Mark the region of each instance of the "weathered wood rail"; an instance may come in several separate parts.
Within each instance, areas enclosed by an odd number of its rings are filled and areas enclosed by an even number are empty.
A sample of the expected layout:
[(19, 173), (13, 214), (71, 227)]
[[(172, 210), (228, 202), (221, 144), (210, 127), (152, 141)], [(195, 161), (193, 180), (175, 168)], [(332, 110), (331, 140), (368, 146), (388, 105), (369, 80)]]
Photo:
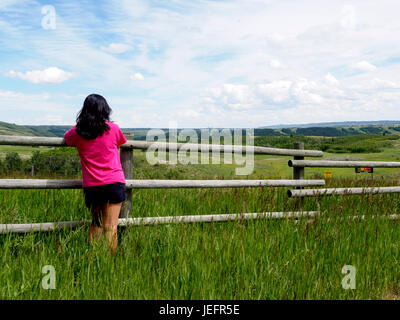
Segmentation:
[[(253, 152), (255, 154), (290, 156), (315, 157), (323, 157), (323, 151), (311, 150), (307, 150), (285, 149), (264, 147), (252, 146), (227, 145), (207, 144), (176, 143), (164, 142), (155, 142), (128, 140), (126, 143), (120, 146), (123, 149), (139, 149), (146, 150), (150, 148), (166, 151), (175, 151), (184, 146), (188, 150), (202, 152), (209, 151), (235, 153)], [(38, 146), (66, 146), (65, 142), (63, 138), (18, 136), (10, 136), (0, 135), (0, 145), (15, 145)]]
[(361, 187), (353, 188), (336, 188), (318, 189), (296, 190), (288, 190), (287, 192), (289, 197), (315, 197), (322, 196), (345, 195), (350, 195), (373, 194), (398, 193), (400, 193), (400, 186), (393, 186), (391, 187), (371, 187), (359, 188)]
[[(200, 215), (171, 216), (161, 217), (122, 218), (119, 219), (119, 226), (128, 226), (133, 225), (138, 226), (142, 225), (143, 226), (165, 224), (192, 223), (201, 222), (213, 222), (236, 221), (244, 220), (267, 219), (288, 219), (290, 218), (297, 219), (301, 217), (315, 217), (320, 211), (302, 211), (300, 212), (266, 212), (254, 213), (232, 214)], [(9, 233), (46, 232), (65, 229), (71, 229), (83, 226), (92, 222), (87, 220), (85, 221), (51, 222), (47, 223), (21, 224), (0, 224), (0, 234)]]
[[(322, 186), (326, 185), (324, 180), (155, 180), (126, 180), (126, 189), (142, 189), (165, 188), (223, 188), (256, 187), (301, 187)], [(27, 179), (0, 179), (0, 189), (77, 189), (82, 188), (82, 182), (81, 180)]]
[(288, 163), (289, 167), (303, 168), (306, 167), (317, 167), (340, 168), (356, 168), (362, 167), (385, 168), (400, 168), (400, 162), (375, 161), (343, 161), (321, 160), (289, 160)]

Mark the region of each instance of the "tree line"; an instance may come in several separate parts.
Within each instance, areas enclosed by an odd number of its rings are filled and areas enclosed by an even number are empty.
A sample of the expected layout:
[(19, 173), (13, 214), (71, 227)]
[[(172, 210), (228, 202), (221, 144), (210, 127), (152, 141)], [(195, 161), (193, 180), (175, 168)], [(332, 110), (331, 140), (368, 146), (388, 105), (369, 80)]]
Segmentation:
[(62, 147), (52, 150), (41, 152), (36, 150), (29, 159), (22, 159), (18, 153), (14, 152), (7, 152), (4, 159), (0, 159), (0, 174), (6, 176), (16, 174), (29, 174), (35, 176), (39, 175), (42, 176), (50, 175), (73, 176), (78, 176), (81, 172), (81, 168), (79, 156), (76, 150)]

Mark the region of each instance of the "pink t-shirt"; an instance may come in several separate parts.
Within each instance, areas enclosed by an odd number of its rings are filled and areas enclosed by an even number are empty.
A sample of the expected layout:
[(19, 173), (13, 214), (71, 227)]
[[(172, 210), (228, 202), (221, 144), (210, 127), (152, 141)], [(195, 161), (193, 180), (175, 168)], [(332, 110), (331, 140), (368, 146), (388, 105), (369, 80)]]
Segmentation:
[(82, 177), (83, 179), (82, 186), (85, 187), (109, 184), (119, 182), (126, 183), (120, 160), (118, 149), (119, 146), (127, 142), (127, 140), (124, 136), (118, 125), (112, 122), (106, 122), (110, 128), (108, 132), (104, 131), (103, 135), (91, 140), (83, 139), (76, 131), (76, 126), (74, 126), (64, 134), (65, 142), (68, 146), (74, 146), (77, 148), (81, 161)]

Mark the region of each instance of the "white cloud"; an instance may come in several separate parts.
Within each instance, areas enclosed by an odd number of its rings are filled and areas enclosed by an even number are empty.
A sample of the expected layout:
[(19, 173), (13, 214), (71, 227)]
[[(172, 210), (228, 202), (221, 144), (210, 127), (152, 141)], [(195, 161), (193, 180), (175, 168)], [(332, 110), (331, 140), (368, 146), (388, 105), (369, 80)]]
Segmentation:
[(270, 67), (275, 69), (279, 69), (283, 67), (282, 63), (280, 61), (276, 59), (272, 59), (271, 61), (270, 59)]
[(135, 108), (135, 111), (125, 111), (121, 112), (119, 116), (115, 117), (114, 119), (120, 126), (125, 127), (137, 127), (141, 128), (145, 127), (156, 128), (161, 128), (166, 126), (165, 123), (167, 123), (168, 118), (163, 115), (159, 113), (151, 112), (146, 112), (147, 108), (140, 112), (136, 110), (142, 108)]
[[(46, 92), (30, 94), (14, 91), (8, 91), (0, 90), (0, 109), (3, 112), (2, 121), (20, 124), (57, 124), (74, 123), (73, 119), (78, 110), (70, 106), (78, 106), (82, 104), (83, 98), (79, 97), (80, 98), (64, 95), (66, 94), (51, 94)], [(55, 116), (50, 117), (51, 113)], [(61, 118), (66, 120), (62, 122)]]
[(339, 81), (330, 73), (328, 73), (325, 77), (325, 82), (329, 85), (335, 86), (339, 85)]
[[(324, 121), (335, 121), (346, 120), (347, 113), (351, 120), (357, 120), (357, 115), (364, 109), (369, 111), (365, 116), (371, 116), (373, 112), (378, 112), (382, 105), (387, 105), (395, 100), (400, 94), (392, 90), (400, 87), (399, 83), (392, 81), (376, 79), (365, 83), (349, 84), (344, 84), (338, 81), (332, 74), (328, 73), (325, 77), (316, 81), (305, 78), (284, 79), (249, 85), (226, 85), (207, 89), (206, 94), (203, 98), (204, 103), (214, 109), (224, 113), (224, 109), (235, 111), (239, 122), (240, 116), (250, 122), (249, 111), (242, 106), (250, 106), (254, 117), (252, 121), (261, 123), (264, 118), (267, 124), (273, 124), (272, 120), (282, 123), (302, 123)], [(298, 113), (296, 117), (288, 117), (287, 110)], [(391, 106), (386, 112), (393, 111)], [(220, 113), (221, 118), (228, 116)], [(232, 105), (234, 98), (237, 103)]]
[(400, 83), (397, 83), (392, 81), (384, 80), (378, 78), (374, 78), (371, 82), (371, 88), (380, 89), (378, 88), (396, 89), (400, 89)]
[(267, 40), (272, 42), (276, 44), (283, 44), (284, 42), (287, 38), (288, 37), (278, 33), (272, 33), (274, 34), (267, 34), (266, 37)]
[(22, 94), (17, 92), (9, 91), (0, 90), (0, 98), (16, 98), (24, 96)]
[(0, 90), (0, 102), (5, 101), (10, 101), (15, 100), (13, 101), (33, 100), (37, 101), (44, 100), (49, 100), (51, 96), (50, 95), (49, 93), (33, 94), (28, 94), (20, 92)]
[(305, 78), (299, 78), (292, 80), (279, 80), (251, 85), (225, 84), (221, 87), (207, 89), (206, 96), (203, 101), (214, 106), (218, 105), (227, 107), (233, 110), (241, 111), (241, 110), (266, 108), (273, 109), (284, 106), (294, 104), (321, 104), (324, 100), (324, 95), (329, 96), (334, 94), (334, 92), (325, 87)]
[(400, 89), (400, 82), (393, 81), (389, 80), (386, 80), (378, 78), (373, 78), (375, 79), (368, 79), (351, 86), (350, 88), (361, 92), (373, 90), (380, 90), (384, 89), (387, 90), (396, 89)]
[(202, 113), (197, 111), (198, 110), (189, 109), (187, 109), (182, 111), (178, 114), (184, 118), (198, 118), (202, 116)]
[(132, 80), (137, 80), (141, 81), (144, 80), (144, 76), (140, 73), (136, 73), (130, 76), (131, 81)]
[(26, 73), (18, 72), (12, 70), (7, 73), (7, 76), (14, 78), (17, 78), (28, 81), (35, 84), (43, 84), (41, 83), (50, 84), (61, 83), (68, 80), (74, 76), (74, 74), (69, 72), (64, 71), (56, 67), (51, 67), (44, 70), (39, 70), (27, 71)]
[(108, 53), (115, 54), (121, 54), (126, 52), (132, 48), (128, 45), (121, 43), (112, 43), (107, 47), (102, 46), (101, 49), (102, 50)]
[(33, 119), (33, 123), (35, 123), (43, 125), (67, 125), (71, 123), (66, 122), (61, 115), (53, 114), (49, 114), (42, 117), (38, 117)]
[(354, 6), (350, 5), (344, 5), (342, 9), (342, 13), (340, 21), (340, 25), (344, 28), (354, 28), (356, 24), (356, 15)]
[(259, 97), (263, 99), (263, 103), (272, 106), (282, 104), (305, 103), (318, 104), (322, 102), (324, 93), (326, 93), (327, 89), (313, 81), (311, 81), (305, 78), (298, 78), (293, 80), (278, 80), (267, 83), (259, 84), (257, 86)]
[(222, 105), (235, 110), (248, 109), (252, 108), (257, 101), (252, 88), (248, 85), (234, 84), (226, 83), (220, 88), (208, 88), (205, 93), (209, 95), (205, 100), (213, 103)]
[(353, 69), (365, 72), (371, 72), (376, 70), (377, 68), (377, 67), (367, 61), (361, 61), (352, 65), (352, 67)]
[(320, 104), (323, 100), (322, 96), (318, 92), (319, 89), (316, 83), (305, 78), (301, 78), (293, 82), (291, 89), (291, 94), (299, 103), (308, 104)]
[(275, 103), (280, 103), (289, 100), (290, 96), (289, 92), (292, 85), (292, 81), (286, 80), (278, 80), (268, 83), (258, 84), (257, 86), (258, 92), (261, 96), (267, 99), (267, 101), (271, 101)]

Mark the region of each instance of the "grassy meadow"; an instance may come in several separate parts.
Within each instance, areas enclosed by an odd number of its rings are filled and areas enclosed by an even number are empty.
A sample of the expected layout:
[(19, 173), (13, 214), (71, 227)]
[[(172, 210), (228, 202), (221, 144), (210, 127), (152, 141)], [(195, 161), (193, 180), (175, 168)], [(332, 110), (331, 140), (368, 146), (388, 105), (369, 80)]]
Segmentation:
[[(298, 219), (262, 220), (196, 224), (129, 227), (119, 229), (119, 248), (112, 257), (103, 245), (89, 245), (87, 241), (88, 227), (84, 226), (74, 230), (45, 233), (0, 235), (0, 261), (2, 268), (0, 275), (0, 299), (400, 299), (400, 222), (383, 218), (399, 212), (400, 196), (396, 194), (370, 196), (366, 195), (304, 199), (303, 210), (321, 210), (322, 214), (314, 219)], [(212, 214), (298, 210), (300, 203), (286, 196), (287, 188), (225, 188), (211, 189), (133, 190), (132, 217), (202, 214)], [(0, 190), (0, 223), (21, 223), (78, 220), (90, 219), (90, 214), (85, 207), (81, 190)], [(255, 171), (248, 177), (235, 176), (234, 165), (148, 165), (143, 151), (134, 150), (134, 177), (138, 179), (214, 179), (257, 178), (282, 179), (292, 177), (292, 169), (287, 166), (288, 157), (255, 155)], [(369, 174), (360, 174), (356, 181), (354, 169), (332, 169), (333, 178), (327, 180), (327, 187), (398, 185), (399, 173), (397, 169), (375, 169), (373, 181)], [(375, 153), (324, 153), (324, 159), (349, 159), (399, 161), (400, 155), (398, 140), (393, 145)], [(345, 264), (356, 267), (356, 290), (344, 290), (341, 285), (344, 275), (340, 272)], [(56, 290), (42, 289), (42, 266), (53, 265), (56, 271)], [(324, 168), (306, 168), (306, 179), (323, 178)], [(20, 151), (29, 156), (33, 148), (21, 147)], [(365, 219), (351, 219), (357, 215), (364, 215)], [(14, 175), (16, 179), (24, 175)]]

